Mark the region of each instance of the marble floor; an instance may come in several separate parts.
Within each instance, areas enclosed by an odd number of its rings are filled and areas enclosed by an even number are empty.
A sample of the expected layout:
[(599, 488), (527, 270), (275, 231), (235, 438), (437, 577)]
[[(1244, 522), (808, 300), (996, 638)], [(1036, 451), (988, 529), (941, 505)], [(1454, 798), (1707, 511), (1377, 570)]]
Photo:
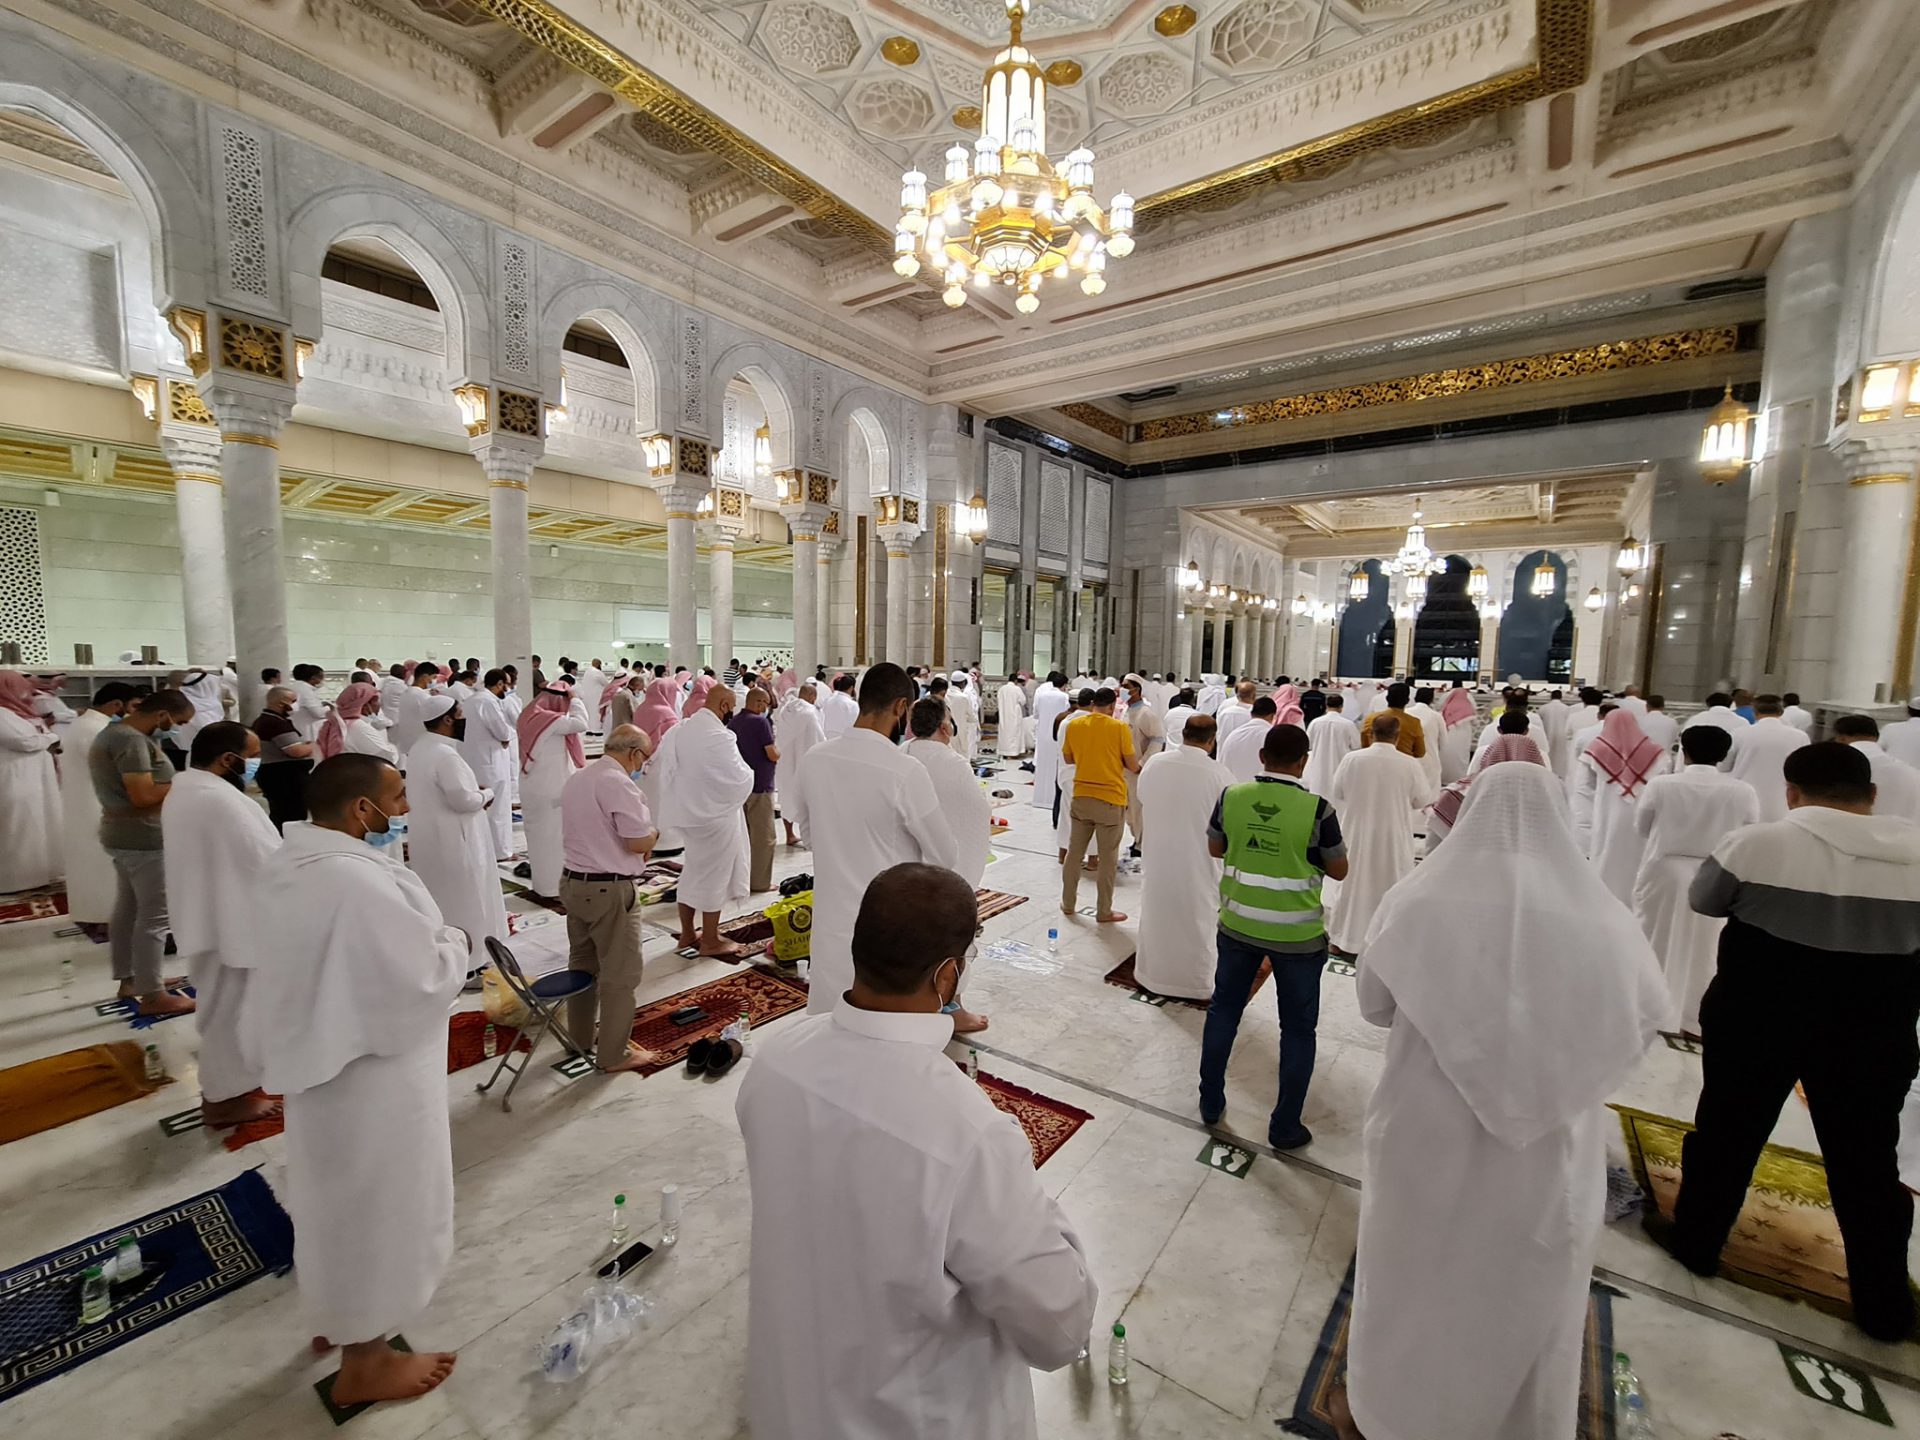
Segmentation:
[[(1260, 1143), (1272, 1101), (1277, 1023), (1271, 1006), (1250, 1006), (1231, 1070), (1226, 1128), (1257, 1157), (1240, 1178), (1209, 1167), (1194, 1100), (1200, 1012), (1137, 1003), (1101, 976), (1132, 950), (1134, 928), (1061, 917), (1052, 840), (1025, 775), (998, 776), (1018, 797), (984, 883), (1035, 899), (989, 922), (967, 997), (993, 1020), (981, 1046), (983, 1068), (1093, 1114), (1039, 1173), (1078, 1226), (1100, 1285), (1099, 1332), (1124, 1319), (1131, 1343), (1133, 1383), (1112, 1390), (1100, 1365), (1035, 1376), (1041, 1437), (1248, 1437), (1280, 1434), (1355, 1245), (1363, 1115), (1387, 1038), (1358, 1017), (1349, 978), (1326, 975), (1317, 1073), (1305, 1116), (1317, 1140), (1298, 1155), (1275, 1156)], [(743, 1150), (732, 1112), (737, 1079), (564, 1077), (542, 1064), (520, 1086), (512, 1115), (473, 1091), (478, 1069), (447, 1077), (457, 1183), (455, 1257), (429, 1312), (407, 1331), (414, 1343), (461, 1351), (452, 1380), (425, 1400), (373, 1409), (349, 1423), (353, 1440), (502, 1440), (662, 1433), (697, 1440), (743, 1436), (748, 1200)], [(1681, 1271), (1628, 1223), (1609, 1229), (1599, 1249), (1600, 1275), (1623, 1293), (1614, 1303), (1617, 1345), (1632, 1353), (1662, 1440), (1824, 1440), (1885, 1434), (1886, 1427), (1803, 1395), (1790, 1382), (1780, 1343), (1843, 1362), (1872, 1378), (1898, 1433), (1920, 1434), (1920, 1346), (1882, 1346), (1818, 1311)], [(262, 1280), (6, 1403), (0, 1425), (11, 1436), (136, 1435), (145, 1440), (298, 1440), (335, 1431), (310, 1388), (331, 1366), (310, 1356), (291, 1278)], [(285, 1159), (278, 1139), (230, 1153), (203, 1130), (168, 1138), (157, 1123), (197, 1097), (193, 1023), (176, 1019), (149, 1030), (179, 1082), (148, 1098), (6, 1146), (0, 1175), (0, 1267), (11, 1266), (261, 1166), (277, 1182)], [(644, 1282), (656, 1309), (650, 1327), (568, 1387), (547, 1385), (533, 1362), (537, 1341), (570, 1312), (603, 1243), (612, 1194), (649, 1197), (672, 1181), (686, 1198), (680, 1245)], [(8, 1064), (134, 1033), (92, 1008), (111, 993), (106, 952), (53, 920), (0, 925), (0, 1053)], [(1660, 1114), (1691, 1116), (1700, 1061), (1659, 1045), (1617, 1099)], [(681, 959), (661, 930), (649, 933), (644, 1001), (720, 974), (719, 962)], [(516, 947), (532, 969), (560, 964), (565, 923), (537, 910)], [(1817, 1149), (1804, 1110), (1789, 1103), (1775, 1139)], [(1138, 875), (1121, 878), (1119, 908), (1138, 912)], [(807, 868), (805, 851), (781, 850), (780, 874)], [(1059, 954), (1047, 955), (1046, 930), (1061, 928)], [(652, 1238), (643, 1198), (640, 1238)]]

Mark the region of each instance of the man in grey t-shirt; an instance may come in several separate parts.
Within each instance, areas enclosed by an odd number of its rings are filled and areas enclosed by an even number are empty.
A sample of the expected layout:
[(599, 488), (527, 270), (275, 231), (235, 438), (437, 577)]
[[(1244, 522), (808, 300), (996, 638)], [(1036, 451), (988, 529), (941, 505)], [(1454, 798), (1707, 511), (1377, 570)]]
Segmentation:
[(193, 1011), (194, 1000), (168, 991), (161, 970), (168, 927), (160, 813), (176, 769), (162, 750), (158, 737), (193, 718), (193, 705), (180, 690), (159, 690), (139, 698), (123, 719), (100, 733), (88, 750), (89, 774), (102, 807), (100, 837), (116, 871), (117, 893), (109, 928), (110, 952), (120, 998), (135, 1000), (142, 1015), (165, 1015)]

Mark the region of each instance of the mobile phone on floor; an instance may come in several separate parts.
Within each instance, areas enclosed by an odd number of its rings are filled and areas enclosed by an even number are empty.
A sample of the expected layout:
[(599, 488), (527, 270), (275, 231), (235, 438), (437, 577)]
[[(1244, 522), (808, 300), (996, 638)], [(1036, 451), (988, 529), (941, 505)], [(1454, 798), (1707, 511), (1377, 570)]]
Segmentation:
[(626, 1247), (599, 1268), (596, 1273), (602, 1278), (618, 1278), (627, 1274), (653, 1253), (653, 1248), (643, 1242), (636, 1241)]

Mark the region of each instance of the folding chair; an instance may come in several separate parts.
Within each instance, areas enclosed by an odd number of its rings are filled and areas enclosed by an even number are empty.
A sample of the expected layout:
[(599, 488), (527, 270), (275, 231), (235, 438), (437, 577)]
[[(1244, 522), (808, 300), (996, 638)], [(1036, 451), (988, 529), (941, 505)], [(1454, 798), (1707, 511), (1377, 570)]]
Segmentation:
[(475, 1088), (483, 1094), (490, 1090), (504, 1070), (513, 1076), (503, 1096), (503, 1110), (510, 1112), (512, 1093), (534, 1059), (543, 1037), (551, 1034), (573, 1058), (592, 1060), (592, 1055), (575, 1044), (557, 1016), (562, 1002), (593, 992), (598, 981), (585, 971), (561, 970), (529, 982), (511, 951), (495, 937), (486, 937), (487, 952), (511, 991), (517, 996), (533, 1019), (520, 1031), (529, 1041), (529, 1047), (518, 1066), (511, 1063), (518, 1050), (518, 1044), (507, 1046), (489, 1080)]

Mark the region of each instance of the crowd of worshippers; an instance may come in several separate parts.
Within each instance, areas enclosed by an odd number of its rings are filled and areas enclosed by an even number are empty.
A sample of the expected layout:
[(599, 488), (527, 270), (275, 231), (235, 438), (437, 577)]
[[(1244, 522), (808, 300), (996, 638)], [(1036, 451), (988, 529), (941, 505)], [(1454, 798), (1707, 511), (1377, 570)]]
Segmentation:
[[(1078, 1236), (1035, 1177), (1025, 1143), (942, 1052), (989, 1021), (963, 1004), (991, 817), (977, 773), (981, 675), (871, 666), (860, 676), (579, 667), (564, 658), (523, 708), (513, 667), (366, 664), (331, 698), (316, 666), (266, 674), (252, 723), (226, 718), (239, 689), (231, 672), (177, 671), (160, 689), (108, 683), (75, 715), (50, 681), (0, 670), (0, 892), (66, 882), (73, 919), (104, 928), (119, 993), (149, 1015), (197, 1009), (204, 1120), (217, 1128), (284, 1113), (299, 1287), (321, 1345), (343, 1347), (335, 1402), (409, 1398), (442, 1382), (455, 1357), (385, 1343), (424, 1311), (451, 1255), (453, 1180), (444, 1073), (446, 1016), (508, 924), (500, 879), (513, 866), (566, 909), (568, 964), (599, 982), (565, 1017), (572, 1041), (611, 1074), (657, 1062), (630, 1039), (642, 966), (638, 881), (656, 857), (677, 853), (679, 942), (698, 955), (739, 959), (717, 922), (728, 906), (769, 890), (778, 823), (812, 854), (810, 1018), (765, 1039), (737, 1097), (756, 1205), (753, 1218), (748, 1409), (755, 1435), (1034, 1433), (1029, 1367), (1060, 1368), (1084, 1352), (1096, 1294)], [(1681, 726), (1654, 695), (1392, 685), (1082, 677), (1010, 677), (997, 694), (997, 758), (1032, 765), (1035, 803), (1057, 829), (1064, 915), (1109, 926), (1122, 861), (1142, 861), (1135, 981), (1150, 993), (1208, 1001), (1198, 1060), (1198, 1118), (1228, 1130), (1226, 1074), (1246, 1004), (1271, 979), (1279, 1018), (1277, 1094), (1265, 1138), (1277, 1152), (1305, 1148), (1322, 976), (1330, 954), (1354, 961), (1361, 1016), (1389, 1031), (1384, 1072), (1369, 1105), (1349, 1372), (1334, 1406), (1344, 1435), (1528, 1439), (1573, 1432), (1587, 1291), (1605, 1191), (1605, 1102), (1664, 1029), (1700, 1041), (1704, 1079), (1674, 1214), (1646, 1213), (1651, 1238), (1697, 1275), (1714, 1275), (1765, 1141), (1796, 1082), (1804, 1088), (1845, 1242), (1855, 1323), (1887, 1341), (1914, 1330), (1906, 1257), (1920, 1150), (1920, 696), (1898, 725), (1839, 715), (1819, 742), (1795, 696), (1716, 694)], [(171, 936), (197, 997), (163, 974)], [(529, 853), (512, 849), (517, 802)]]

